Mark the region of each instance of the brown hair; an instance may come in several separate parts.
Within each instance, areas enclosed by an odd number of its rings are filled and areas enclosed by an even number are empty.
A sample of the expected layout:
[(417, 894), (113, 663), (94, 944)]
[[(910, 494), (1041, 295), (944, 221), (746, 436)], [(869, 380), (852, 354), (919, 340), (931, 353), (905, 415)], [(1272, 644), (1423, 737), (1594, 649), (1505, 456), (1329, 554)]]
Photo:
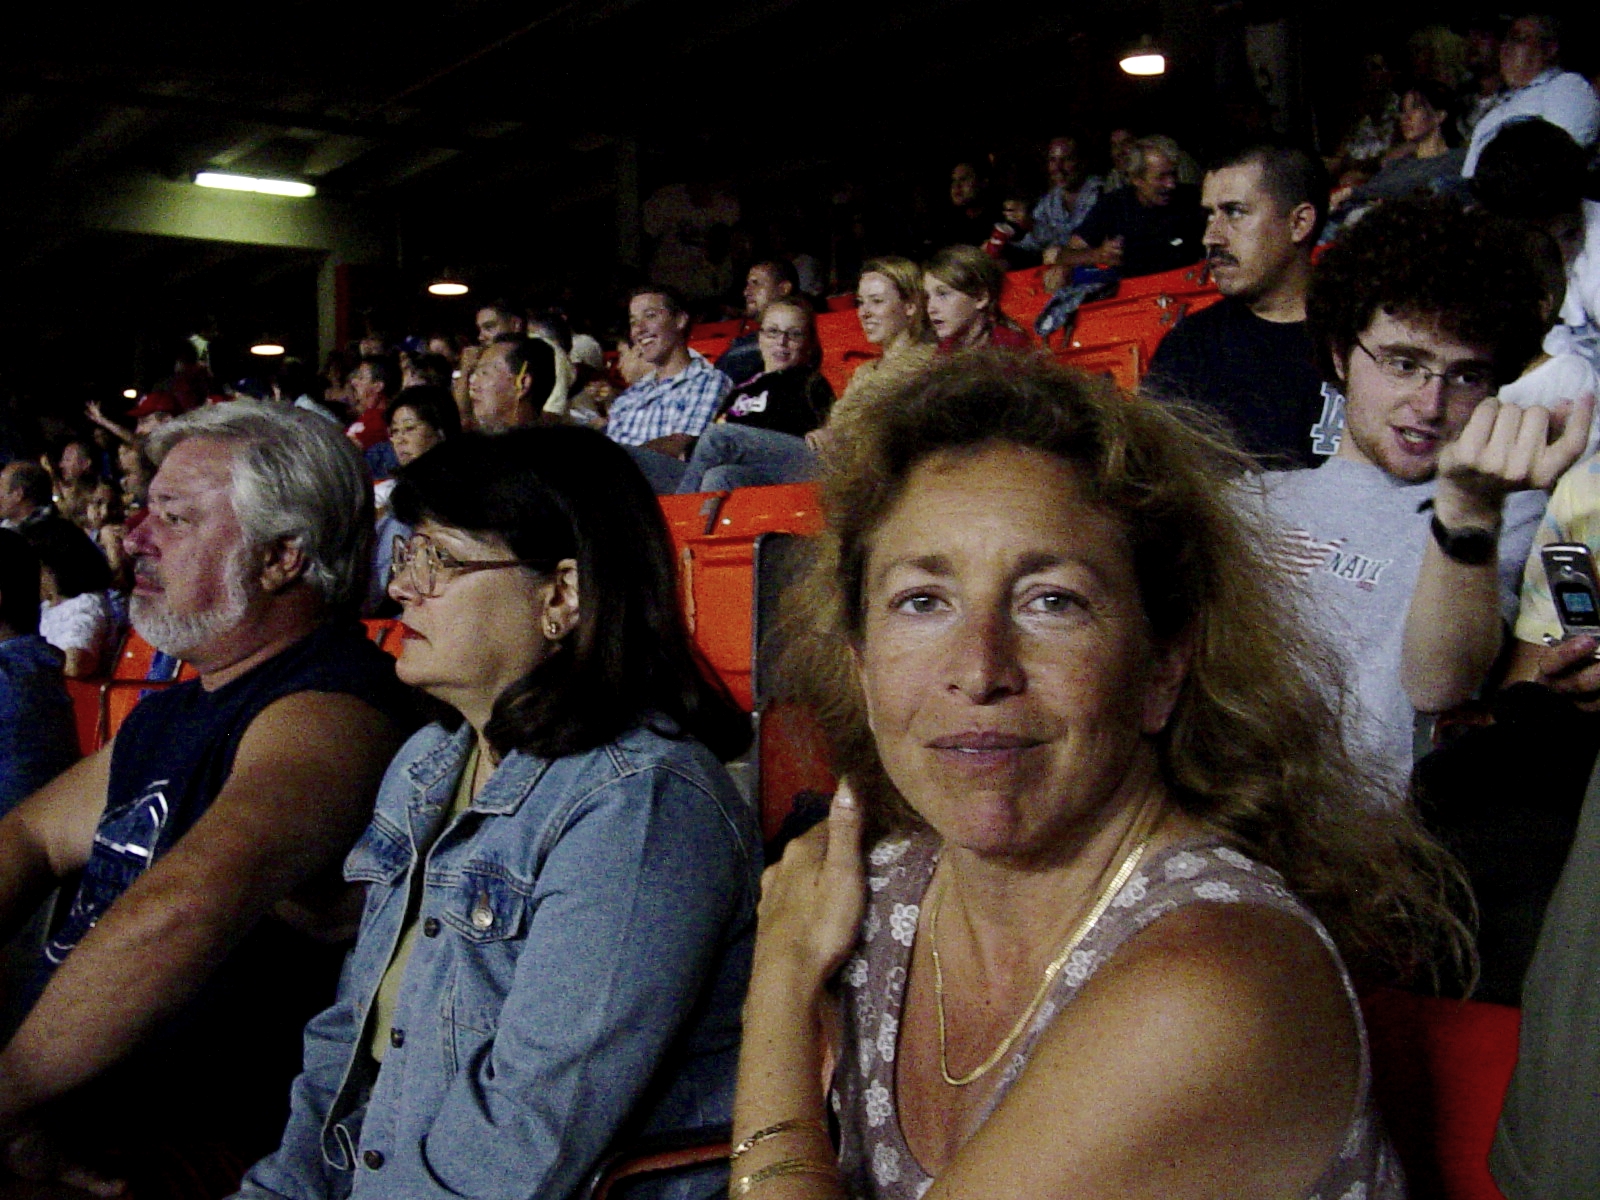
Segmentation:
[(1004, 269), (998, 260), (975, 246), (955, 245), (937, 251), (923, 266), (923, 273), (974, 299), (989, 299), (987, 314), (994, 324), (1021, 329), (1000, 307), (1005, 278)]
[(1295, 616), (1289, 582), (1271, 556), (1272, 536), (1240, 503), (1244, 457), (1168, 408), (1120, 393), (1109, 383), (1037, 358), (974, 349), (906, 378), (861, 412), (849, 438), (826, 461), (821, 494), (828, 522), (809, 574), (787, 616), (783, 654), (787, 695), (814, 708), (829, 734), (839, 774), (850, 777), (877, 827), (921, 823), (882, 769), (849, 653), (863, 635), (863, 581), (873, 535), (897, 503), (914, 469), (933, 454), (968, 451), (997, 441), (1045, 451), (1078, 466), (1088, 495), (1125, 524), (1147, 620), (1158, 644), (1185, 635), (1194, 642), (1192, 664), (1169, 723), (1155, 743), (1171, 803), (1247, 854), (1278, 870), (1326, 924), (1348, 961), (1406, 974), (1447, 949), (1459, 964), (1471, 960), (1470, 937), (1454, 911), (1464, 889), (1458, 868), (1417, 823), (1403, 797), (1380, 791), (1381, 773), (1347, 747), (1341, 733), (1339, 659)]

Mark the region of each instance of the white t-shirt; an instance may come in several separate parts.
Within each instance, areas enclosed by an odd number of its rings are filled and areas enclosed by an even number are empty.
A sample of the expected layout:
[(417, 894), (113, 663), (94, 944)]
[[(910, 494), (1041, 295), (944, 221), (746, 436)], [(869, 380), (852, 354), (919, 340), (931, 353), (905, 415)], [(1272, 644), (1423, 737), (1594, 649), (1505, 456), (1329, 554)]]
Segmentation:
[(1593, 147), (1600, 132), (1600, 99), (1583, 75), (1549, 68), (1527, 86), (1507, 92), (1503, 101), (1487, 112), (1475, 126), (1462, 172), (1464, 179), (1473, 177), (1482, 150), (1506, 124), (1522, 118), (1540, 118), (1566, 130), (1582, 148)]

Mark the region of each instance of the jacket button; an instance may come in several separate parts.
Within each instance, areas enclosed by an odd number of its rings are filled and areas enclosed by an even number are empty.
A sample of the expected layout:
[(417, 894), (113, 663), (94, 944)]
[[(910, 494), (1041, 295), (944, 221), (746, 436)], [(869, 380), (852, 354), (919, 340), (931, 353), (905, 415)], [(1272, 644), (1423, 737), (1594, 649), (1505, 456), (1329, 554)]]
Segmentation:
[(399, 1048), (403, 1046), (405, 1041), (405, 1034), (403, 1030), (398, 1028), (391, 1028), (389, 1035), (389, 1041), (391, 1046), (395, 1048)]
[(469, 919), (474, 928), (481, 931), (489, 929), (494, 923), (494, 912), (484, 901), (480, 900), (479, 904), (471, 911)]
[(432, 938), (437, 936), (440, 931), (440, 923), (438, 919), (434, 917), (428, 917), (423, 924), (422, 931), (425, 937)]
[(369, 1149), (363, 1152), (362, 1158), (364, 1165), (370, 1169), (377, 1170), (381, 1168), (384, 1164), (384, 1155), (380, 1152), (374, 1149)]

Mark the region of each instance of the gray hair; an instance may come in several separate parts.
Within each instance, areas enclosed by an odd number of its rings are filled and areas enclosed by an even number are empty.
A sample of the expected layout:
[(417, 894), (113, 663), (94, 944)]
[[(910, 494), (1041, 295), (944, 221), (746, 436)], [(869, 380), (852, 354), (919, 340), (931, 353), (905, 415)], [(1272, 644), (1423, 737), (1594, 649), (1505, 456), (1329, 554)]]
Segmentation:
[(283, 538), (297, 545), (306, 558), (305, 581), (330, 607), (356, 607), (365, 595), (374, 526), (373, 490), (361, 453), (339, 430), (312, 414), (288, 406), (244, 399), (198, 409), (162, 426), (149, 438), (148, 451), (157, 465), (179, 442), (198, 436), (234, 446), (230, 495), (236, 516), (251, 546), (264, 546)]
[(1159, 154), (1167, 159), (1175, 169), (1180, 163), (1182, 153), (1178, 145), (1172, 138), (1162, 135), (1151, 135), (1139, 139), (1130, 146), (1126, 169), (1129, 180), (1138, 177), (1145, 172), (1149, 157)]

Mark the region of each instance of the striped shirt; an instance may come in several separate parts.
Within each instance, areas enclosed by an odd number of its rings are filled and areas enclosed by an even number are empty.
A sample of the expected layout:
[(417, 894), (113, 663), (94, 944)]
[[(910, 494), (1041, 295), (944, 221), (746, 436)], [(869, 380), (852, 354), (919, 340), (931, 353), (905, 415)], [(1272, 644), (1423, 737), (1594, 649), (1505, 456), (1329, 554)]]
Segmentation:
[(689, 365), (684, 371), (660, 381), (653, 375), (639, 381), (615, 399), (606, 428), (607, 436), (622, 445), (639, 445), (674, 434), (700, 435), (716, 414), (732, 385), (728, 377), (717, 370), (699, 353), (691, 350)]

